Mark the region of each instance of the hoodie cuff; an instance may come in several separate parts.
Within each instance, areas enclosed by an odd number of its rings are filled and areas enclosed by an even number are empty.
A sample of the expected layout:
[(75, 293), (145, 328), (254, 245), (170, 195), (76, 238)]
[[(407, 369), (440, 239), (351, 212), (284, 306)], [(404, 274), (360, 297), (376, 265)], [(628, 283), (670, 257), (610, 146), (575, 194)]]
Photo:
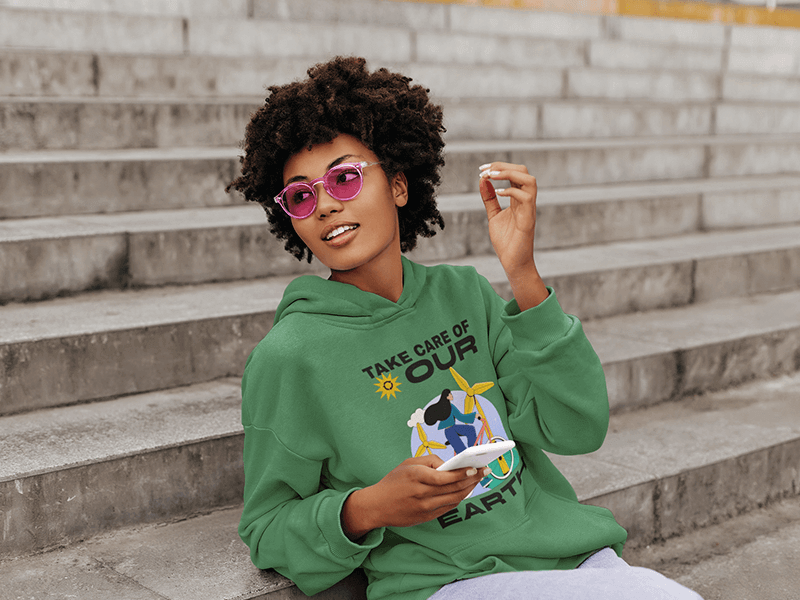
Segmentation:
[(514, 345), (519, 348), (535, 351), (542, 350), (550, 344), (564, 337), (572, 327), (575, 317), (565, 314), (559, 304), (553, 288), (548, 286), (549, 295), (541, 304), (521, 312), (515, 300), (511, 300), (506, 305), (501, 318), (511, 332)]
[(385, 530), (384, 528), (378, 528), (371, 531), (358, 543), (351, 541), (345, 534), (341, 524), (341, 516), (344, 504), (349, 495), (361, 488), (353, 488), (346, 493), (326, 498), (320, 507), (318, 516), (321, 532), (329, 547), (332, 554), (341, 558), (349, 558), (361, 553), (367, 553), (382, 543)]

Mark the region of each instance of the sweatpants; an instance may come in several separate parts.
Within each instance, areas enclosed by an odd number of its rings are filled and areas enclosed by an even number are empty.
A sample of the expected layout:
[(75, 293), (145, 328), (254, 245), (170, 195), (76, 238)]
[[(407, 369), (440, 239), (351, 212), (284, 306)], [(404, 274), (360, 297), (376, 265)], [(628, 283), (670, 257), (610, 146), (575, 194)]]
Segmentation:
[(650, 569), (630, 566), (608, 547), (591, 556), (578, 569), (562, 571), (531, 571), (493, 574), (457, 581), (442, 587), (430, 600), (645, 600), (703, 600), (698, 594)]

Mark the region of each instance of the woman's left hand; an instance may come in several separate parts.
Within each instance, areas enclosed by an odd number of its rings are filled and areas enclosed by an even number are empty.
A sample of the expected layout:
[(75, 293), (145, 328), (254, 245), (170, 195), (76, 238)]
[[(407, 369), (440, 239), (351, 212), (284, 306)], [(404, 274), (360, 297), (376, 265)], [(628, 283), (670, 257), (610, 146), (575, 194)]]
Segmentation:
[[(487, 213), (490, 238), (494, 249), (505, 271), (521, 310), (537, 305), (547, 297), (548, 293), (536, 269), (534, 257), (534, 239), (536, 220), (537, 183), (535, 177), (529, 174), (526, 166), (500, 162), (494, 162), (481, 166), (480, 185), (480, 192)], [(491, 180), (508, 180), (511, 186), (506, 189), (495, 189)], [(509, 207), (501, 209), (497, 196), (509, 197), (510, 203)]]
[[(491, 242), (498, 257), (507, 273), (513, 273), (534, 264), (533, 252), (536, 215), (537, 183), (535, 177), (529, 174), (526, 166), (500, 162), (495, 162), (482, 166), (480, 178), (480, 192), (487, 212)], [(508, 180), (512, 186), (506, 189), (495, 189), (490, 180)], [(501, 209), (497, 196), (509, 197), (510, 205), (507, 209)]]

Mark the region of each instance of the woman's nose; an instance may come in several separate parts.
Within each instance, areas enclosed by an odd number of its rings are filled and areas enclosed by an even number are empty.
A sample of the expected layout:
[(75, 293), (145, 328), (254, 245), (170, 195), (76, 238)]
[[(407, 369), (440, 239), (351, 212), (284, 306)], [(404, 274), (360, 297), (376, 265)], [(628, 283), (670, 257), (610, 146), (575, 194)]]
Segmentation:
[(324, 187), (320, 181), (319, 183), (314, 185), (317, 196), (317, 205), (316, 210), (317, 216), (324, 216), (332, 213), (339, 212), (342, 208), (342, 202), (331, 196)]

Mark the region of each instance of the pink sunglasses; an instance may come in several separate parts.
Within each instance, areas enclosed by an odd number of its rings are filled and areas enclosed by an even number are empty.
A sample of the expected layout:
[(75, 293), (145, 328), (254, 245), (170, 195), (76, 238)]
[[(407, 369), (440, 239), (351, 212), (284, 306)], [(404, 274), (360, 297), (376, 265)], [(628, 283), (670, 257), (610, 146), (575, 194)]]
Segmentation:
[(298, 182), (292, 183), (285, 187), (274, 199), (290, 217), (297, 219), (307, 218), (313, 213), (317, 205), (317, 194), (315, 188), (316, 184), (321, 183), (328, 194), (333, 198), (340, 201), (348, 201), (354, 199), (361, 191), (363, 184), (363, 168), (379, 164), (378, 162), (370, 163), (362, 161), (355, 163), (345, 163), (337, 165), (328, 170), (323, 176), (308, 182)]

